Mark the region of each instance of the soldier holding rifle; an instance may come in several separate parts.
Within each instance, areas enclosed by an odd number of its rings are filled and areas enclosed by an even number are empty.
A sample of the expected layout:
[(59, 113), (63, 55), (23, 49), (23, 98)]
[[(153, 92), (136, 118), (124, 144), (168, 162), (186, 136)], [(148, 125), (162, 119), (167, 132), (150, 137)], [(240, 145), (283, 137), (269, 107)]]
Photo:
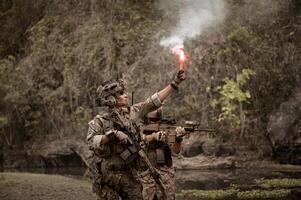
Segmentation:
[(146, 114), (161, 107), (162, 103), (178, 86), (184, 79), (184, 70), (179, 70), (172, 82), (163, 89), (153, 95), (145, 101), (131, 106), (128, 105), (128, 96), (124, 93), (125, 87), (123, 81), (110, 81), (106, 82), (99, 87), (97, 91), (98, 94), (97, 103), (100, 106), (108, 107), (108, 112), (105, 114), (99, 114), (95, 116), (93, 120), (89, 122), (87, 141), (89, 147), (93, 152), (93, 166), (89, 167), (94, 169), (94, 182), (93, 187), (99, 199), (112, 199), (116, 198), (116, 193), (121, 199), (136, 200), (142, 199), (142, 186), (139, 182), (142, 175), (141, 171), (148, 172), (164, 194), (164, 187), (160, 174), (155, 171), (153, 167), (149, 166), (149, 159), (146, 157), (143, 149), (147, 146), (149, 142), (156, 141), (164, 141), (164, 134), (161, 132), (157, 132), (144, 136), (139, 130), (139, 126), (141, 125)]
[(198, 131), (207, 132), (214, 132), (214, 130), (205, 128), (200, 128), (196, 122), (190, 121), (186, 121), (184, 126), (178, 126), (176, 122), (175, 118), (168, 117), (164, 117), (162, 113), (162, 108), (161, 108), (153, 112), (149, 113), (145, 119), (145, 122), (141, 129), (145, 135), (149, 135), (155, 132), (161, 132), (165, 136), (165, 140), (149, 142), (147, 150), (147, 154), (149, 158), (160, 174), (165, 184), (166, 192), (167, 196), (164, 197), (158, 187), (150, 176), (146, 176), (142, 177), (141, 181), (143, 185), (144, 199), (147, 200), (151, 200), (155, 199), (162, 200), (175, 200), (175, 171), (172, 160), (172, 155), (176, 155), (180, 153), (182, 149), (182, 145), (181, 144), (184, 136), (192, 132)]

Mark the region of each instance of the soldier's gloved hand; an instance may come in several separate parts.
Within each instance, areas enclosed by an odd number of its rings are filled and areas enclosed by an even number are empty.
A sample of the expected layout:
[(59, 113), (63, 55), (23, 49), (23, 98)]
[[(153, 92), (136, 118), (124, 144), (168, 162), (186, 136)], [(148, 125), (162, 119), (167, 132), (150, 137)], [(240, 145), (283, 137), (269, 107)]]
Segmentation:
[(121, 143), (126, 144), (128, 141), (128, 135), (127, 135), (121, 131), (116, 131), (114, 135), (117, 140)]
[(179, 136), (185, 135), (186, 132), (184, 128), (180, 126), (178, 126), (178, 128), (177, 126), (175, 130), (178, 137)]
[(181, 143), (183, 141), (183, 137), (186, 133), (185, 129), (183, 127), (179, 126), (178, 127), (177, 126), (175, 130), (176, 134), (176, 141), (177, 143)]
[(166, 142), (166, 133), (164, 131), (160, 131), (158, 132), (152, 133), (154, 140), (157, 141)]
[(185, 80), (185, 73), (182, 69), (181, 71), (178, 71), (171, 83), (172, 86), (176, 88), (177, 88), (180, 83)]

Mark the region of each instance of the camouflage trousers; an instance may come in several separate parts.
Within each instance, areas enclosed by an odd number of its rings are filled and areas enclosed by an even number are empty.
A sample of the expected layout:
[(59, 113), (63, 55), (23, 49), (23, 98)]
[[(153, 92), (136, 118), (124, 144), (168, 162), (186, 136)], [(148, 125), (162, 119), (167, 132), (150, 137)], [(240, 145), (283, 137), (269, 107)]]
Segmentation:
[(93, 192), (96, 193), (97, 197), (97, 200), (118, 200), (120, 199), (118, 193), (114, 191), (108, 187), (104, 185), (105, 186), (98, 186), (94, 184), (93, 187)]
[(166, 193), (167, 197), (165, 199), (160, 189), (157, 185), (154, 180), (151, 176), (150, 174), (145, 175), (140, 178), (140, 181), (143, 187), (142, 193), (143, 197), (143, 200), (152, 200), (156, 199), (161, 200), (175, 200), (175, 171), (173, 167), (161, 166), (156, 168), (161, 175), (162, 179), (162, 180), (166, 188)]
[(142, 186), (134, 176), (133, 176), (131, 171), (107, 171), (105, 174), (99, 177), (99, 178), (103, 180), (97, 181), (101, 183), (99, 184), (95, 184), (96, 182), (94, 183), (93, 190), (97, 195), (98, 196), (98, 200), (120, 200), (118, 199), (127, 200), (142, 200)]

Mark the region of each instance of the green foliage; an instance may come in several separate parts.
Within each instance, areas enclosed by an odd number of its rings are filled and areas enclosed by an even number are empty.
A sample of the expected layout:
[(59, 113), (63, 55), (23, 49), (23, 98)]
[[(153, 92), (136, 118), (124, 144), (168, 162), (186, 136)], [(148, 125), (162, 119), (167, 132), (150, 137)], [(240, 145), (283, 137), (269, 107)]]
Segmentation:
[(79, 123), (79, 125), (87, 124), (90, 119), (91, 121), (92, 115), (92, 109), (88, 108), (85, 108), (81, 106), (80, 106), (76, 108), (75, 113), (76, 118), (78, 123)]
[(236, 194), (237, 192), (238, 191), (233, 189), (230, 189), (226, 190), (208, 190), (210, 191), (204, 190), (184, 190), (179, 193), (176, 194), (177, 199), (178, 198), (183, 197), (195, 197), (201, 199), (223, 199), (228, 198)]
[(179, 199), (204, 199), (208, 200), (215, 199), (238, 199), (242, 200), (247, 199), (275, 199), (287, 197), (291, 192), (291, 190), (285, 189), (263, 190), (251, 190), (241, 191), (237, 188), (229, 188), (231, 189), (217, 190), (184, 190), (179, 193), (176, 193), (176, 197)]
[(269, 191), (259, 190), (255, 190), (239, 192), (237, 195), (239, 199), (255, 199), (253, 200), (260, 199), (264, 199), (281, 198), (286, 197), (290, 194), (290, 190), (283, 189), (280, 189), (276, 190)]
[(66, 21), (63, 25), (63, 32), (66, 34), (68, 34), (72, 32), (76, 29), (76, 24), (74, 22)]
[(252, 37), (253, 39), (252, 33), (245, 27), (240, 27), (234, 30), (229, 34), (227, 39), (231, 42), (234, 43), (238, 44), (240, 43), (249, 41)]
[(220, 122), (225, 121), (229, 122), (232, 127), (238, 127), (240, 124), (239, 110), (238, 109), (240, 103), (248, 103), (248, 101), (251, 97), (249, 90), (243, 91), (242, 87), (246, 84), (247, 80), (249, 80), (251, 76), (255, 75), (254, 71), (250, 69), (243, 69), (241, 73), (236, 76), (236, 80), (232, 80), (228, 78), (228, 77), (224, 79), (224, 84), (221, 86), (217, 86), (216, 90), (220, 96), (216, 99), (211, 100), (211, 106), (215, 107), (218, 106), (220, 107), (220, 113), (217, 119)]
[(15, 64), (16, 60), (15, 57), (10, 55), (5, 59), (0, 60), (0, 111), (6, 107), (10, 104), (16, 104), (21, 101), (20, 98), (20, 94), (18, 90), (17, 85), (19, 84), (18, 73), (16, 70)]
[(134, 6), (123, 8), (125, 7), (118, 7), (117, 6), (116, 11), (120, 16), (121, 12), (122, 14), (127, 17), (119, 21), (117, 20), (113, 21), (115, 33), (117, 38), (123, 40), (127, 41), (130, 40), (135, 40), (141, 42), (143, 39), (150, 38), (156, 27), (160, 25), (160, 21), (156, 19), (153, 19), (146, 16), (152, 14), (152, 10), (151, 9), (146, 11), (144, 7), (134, 5)]
[[(0, 115), (10, 119), (12, 114), (16, 115), (14, 122), (19, 122), (14, 131), (34, 136), (46, 133), (54, 133), (64, 130), (72, 130), (72, 125), (85, 124), (90, 118), (95, 105), (95, 90), (100, 83), (123, 73), (128, 85), (129, 92), (135, 91), (135, 102), (142, 101), (170, 81), (174, 68), (174, 60), (170, 53), (159, 45), (161, 39), (173, 30), (178, 15), (179, 5), (169, 8), (173, 11), (170, 15), (159, 10), (152, 0), (146, 2), (132, 1), (125, 2), (113, 1), (92, 1), (86, 4), (79, 1), (69, 2), (59, 4), (42, 0), (18, 1), (12, 12), (4, 13), (0, 31)], [(224, 122), (226, 132), (233, 127), (240, 125), (247, 105), (248, 118), (263, 119), (261, 123), (266, 123), (269, 115), (280, 103), (287, 99), (300, 84), (301, 68), (300, 45), (297, 28), (301, 22), (291, 14), (290, 1), (274, 1), (272, 6), (262, 6), (262, 1), (226, 0), (230, 11), (225, 22), (220, 25), (220, 30), (185, 41), (185, 48), (188, 52), (189, 62), (187, 78), (181, 87), (186, 89), (173, 95), (166, 104), (166, 110), (180, 119), (196, 119), (206, 126), (218, 124), (214, 119)], [(281, 12), (269, 10), (268, 9), (280, 7)], [(252, 70), (242, 68), (252, 65)], [(256, 73), (253, 81), (248, 81)], [(73, 19), (77, 19), (75, 24)]]
[(10, 73), (11, 75), (14, 71), (14, 65), (13, 60), (14, 62), (14, 58), (13, 56), (9, 56), (9, 58), (0, 60), (0, 111), (4, 112), (4, 110), (8, 103), (7, 100), (7, 95), (9, 92), (9, 91), (13, 90), (13, 88), (11, 84)]
[(192, 95), (187, 95), (184, 97), (184, 101), (187, 105), (191, 107), (191, 109), (195, 109), (194, 110), (199, 108), (199, 103), (197, 97), (197, 95), (191, 94)]
[(8, 125), (8, 118), (5, 116), (0, 116), (0, 129), (3, 128)]
[(14, 63), (13, 63), (15, 59), (13, 56), (9, 56), (5, 59), (0, 60), (0, 76), (1, 86), (2, 86), (6, 87), (3, 85), (9, 81), (9, 76), (11, 72), (12, 74), (13, 69)]
[(256, 184), (260, 186), (260, 187), (267, 188), (294, 188), (301, 187), (301, 179), (295, 179), (285, 178), (283, 179), (264, 179), (256, 180)]
[(244, 56), (244, 51), (248, 51), (251, 46), (258, 41), (258, 37), (248, 28), (244, 26), (239, 26), (234, 29), (228, 34), (226, 42), (226, 46), (222, 49), (220, 50), (221, 54), (228, 58), (230, 62), (236, 62), (236, 65), (244, 61), (240, 59)]
[(8, 55), (18, 55), (18, 52), (22, 51), (22, 47), (26, 39), (26, 34), (24, 34), (30, 26), (34, 24), (41, 18), (44, 8), (48, 3), (47, 1), (41, 0), (14, 1), (6, 0), (1, 2), (1, 8), (3, 9), (0, 13), (1, 17), (0, 30), (1, 30), (0, 37), (0, 59), (5, 57)]
[(263, 189), (252, 189), (255, 185), (250, 185), (231, 184), (229, 188), (221, 190), (183, 190), (179, 193), (176, 194), (176, 197), (180, 199), (207, 199), (205, 200), (214, 199), (238, 199), (242, 200), (249, 199), (247, 200), (254, 199), (283, 199), (288, 198), (291, 193), (290, 188), (297, 188), (301, 187), (301, 179), (293, 179), (285, 178), (283, 179), (265, 179), (255, 180), (257, 186), (261, 187)]

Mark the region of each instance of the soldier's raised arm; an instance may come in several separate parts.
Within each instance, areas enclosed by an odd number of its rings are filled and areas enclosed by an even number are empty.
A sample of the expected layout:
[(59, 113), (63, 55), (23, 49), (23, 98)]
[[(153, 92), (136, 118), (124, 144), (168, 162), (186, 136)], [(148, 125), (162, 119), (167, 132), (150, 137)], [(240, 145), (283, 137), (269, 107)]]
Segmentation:
[(173, 91), (174, 90), (178, 90), (178, 87), (180, 83), (184, 80), (185, 80), (185, 73), (182, 69), (181, 71), (178, 71), (178, 72), (174, 78), (169, 85), (168, 84), (165, 88), (158, 92), (158, 95), (161, 102), (163, 102)]
[(170, 84), (169, 84), (164, 88), (158, 92), (154, 94), (149, 98), (145, 101), (141, 103), (135, 104), (133, 107), (133, 109), (139, 110), (139, 116), (137, 116), (141, 118), (143, 117), (148, 113), (153, 111), (157, 109), (162, 106), (163, 101), (175, 90), (178, 90), (178, 87), (180, 83), (184, 80), (185, 80), (185, 73), (183, 70), (179, 70), (173, 79)]

